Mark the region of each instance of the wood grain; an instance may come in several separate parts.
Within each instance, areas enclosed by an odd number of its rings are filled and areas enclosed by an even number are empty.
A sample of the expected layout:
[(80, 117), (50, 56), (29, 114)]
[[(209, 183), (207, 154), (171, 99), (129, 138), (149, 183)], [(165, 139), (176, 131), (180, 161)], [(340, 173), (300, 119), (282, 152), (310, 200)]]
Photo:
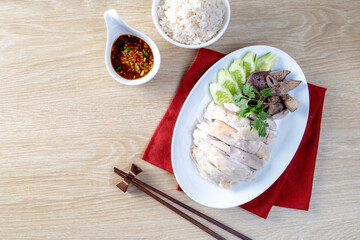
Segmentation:
[[(197, 51), (178, 48), (165, 41), (156, 30), (151, 18), (151, 0), (95, 1), (14, 1), (6, 0), (1, 2), (0, 13), (0, 190), (0, 239), (209, 239), (207, 235), (140, 192), (131, 188), (128, 194), (122, 194), (114, 185), (120, 180), (112, 171), (112, 167), (126, 168), (133, 162), (145, 169), (140, 178), (187, 204), (256, 239), (359, 239), (360, 161), (359, 79), (360, 71), (360, 2), (355, 0), (343, 1), (231, 1), (232, 17), (227, 31), (220, 40), (208, 48), (225, 53), (250, 45), (261, 44), (271, 45), (287, 52), (301, 65), (309, 82), (327, 88), (312, 198), (309, 212), (274, 207), (268, 219), (264, 220), (241, 209), (210, 209), (197, 204), (175, 189), (176, 184), (173, 176), (141, 160), (141, 155), (173, 96), (182, 78), (196, 55)], [(147, 84), (136, 87), (123, 86), (112, 79), (105, 68), (104, 59), (106, 31), (102, 13), (111, 8), (116, 9), (127, 23), (152, 38), (160, 48), (163, 63), (157, 76)], [(231, 235), (215, 229), (231, 240)]]

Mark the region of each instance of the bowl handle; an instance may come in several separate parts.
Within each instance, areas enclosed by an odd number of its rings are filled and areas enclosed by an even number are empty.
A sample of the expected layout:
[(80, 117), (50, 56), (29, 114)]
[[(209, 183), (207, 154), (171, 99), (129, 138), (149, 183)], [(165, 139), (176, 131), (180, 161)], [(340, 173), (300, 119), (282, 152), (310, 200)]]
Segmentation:
[(108, 34), (115, 32), (123, 33), (127, 33), (132, 30), (131, 29), (121, 18), (115, 9), (110, 9), (104, 13), (104, 18), (106, 23)]

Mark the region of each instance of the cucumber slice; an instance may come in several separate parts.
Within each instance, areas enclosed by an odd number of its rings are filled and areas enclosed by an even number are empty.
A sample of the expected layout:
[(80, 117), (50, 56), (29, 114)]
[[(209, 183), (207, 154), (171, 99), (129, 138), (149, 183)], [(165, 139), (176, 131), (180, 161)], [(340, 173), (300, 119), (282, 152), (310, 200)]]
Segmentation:
[(256, 54), (253, 52), (248, 52), (243, 58), (243, 63), (244, 69), (246, 73), (246, 79), (254, 70), (255, 72), (255, 66)]
[(239, 86), (245, 83), (246, 81), (246, 75), (245, 71), (243, 67), (243, 62), (241, 59), (237, 59), (233, 61), (233, 62), (230, 66), (228, 70), (232, 75), (234, 79), (235, 79)]
[(235, 92), (239, 87), (237, 83), (233, 78), (229, 71), (228, 71), (224, 69), (220, 69), (217, 75), (217, 82), (221, 85), (229, 90), (231, 94), (232, 93)]
[(256, 60), (255, 67), (256, 71), (270, 71), (271, 69), (274, 65), (277, 59), (277, 56), (274, 54), (270, 52), (268, 52), (268, 53), (257, 59)]
[(215, 82), (214, 82), (209, 85), (209, 90), (212, 97), (215, 103), (219, 105), (223, 106), (224, 103), (229, 103), (233, 102), (232, 97), (232, 95), (228, 89)]

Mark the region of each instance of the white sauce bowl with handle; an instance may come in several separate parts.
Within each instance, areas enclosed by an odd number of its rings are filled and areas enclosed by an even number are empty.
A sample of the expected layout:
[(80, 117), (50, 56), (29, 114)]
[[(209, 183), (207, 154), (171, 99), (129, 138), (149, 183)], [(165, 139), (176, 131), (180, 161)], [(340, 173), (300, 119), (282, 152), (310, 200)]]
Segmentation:
[[(160, 68), (161, 58), (159, 50), (157, 46), (149, 37), (142, 33), (130, 27), (123, 21), (119, 15), (116, 10), (112, 9), (104, 12), (104, 18), (106, 23), (107, 29), (107, 40), (105, 54), (105, 61), (107, 69), (110, 74), (114, 79), (120, 83), (127, 85), (140, 85), (145, 83), (151, 80), (157, 73)], [(133, 80), (131, 80), (121, 77), (114, 69), (111, 62), (111, 52), (113, 44), (119, 36), (125, 34), (129, 34), (140, 38), (146, 42), (150, 47), (152, 51), (154, 59), (154, 63), (152, 68), (148, 74), (143, 77)]]

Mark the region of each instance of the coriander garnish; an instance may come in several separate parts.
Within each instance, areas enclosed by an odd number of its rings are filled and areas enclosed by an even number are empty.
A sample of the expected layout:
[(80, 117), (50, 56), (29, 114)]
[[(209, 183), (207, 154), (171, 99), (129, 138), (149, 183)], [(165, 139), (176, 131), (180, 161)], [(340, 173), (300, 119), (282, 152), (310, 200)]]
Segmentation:
[(265, 88), (260, 92), (255, 89), (250, 83), (246, 83), (241, 87), (235, 91), (232, 98), (235, 104), (242, 109), (235, 114), (240, 117), (249, 118), (252, 112), (258, 118), (254, 122), (253, 126), (258, 132), (259, 136), (266, 137), (266, 130), (269, 125), (265, 120), (269, 118), (271, 115), (263, 111), (263, 108), (261, 104), (261, 97), (268, 98), (271, 94), (271, 88)]

